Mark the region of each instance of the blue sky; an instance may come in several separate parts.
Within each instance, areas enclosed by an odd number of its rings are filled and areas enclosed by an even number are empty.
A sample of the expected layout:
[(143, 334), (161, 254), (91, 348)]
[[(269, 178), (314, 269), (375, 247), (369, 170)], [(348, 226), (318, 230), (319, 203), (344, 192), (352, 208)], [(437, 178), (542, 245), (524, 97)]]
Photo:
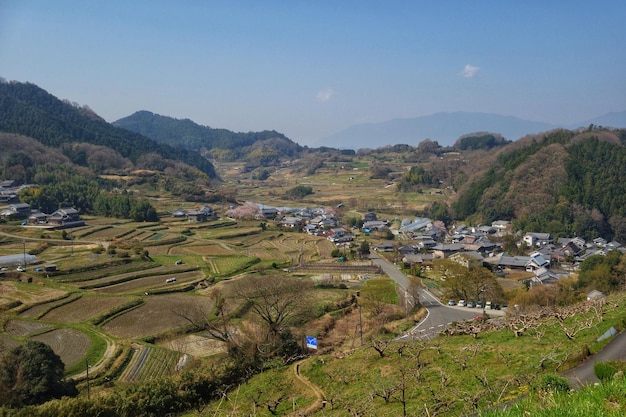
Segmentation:
[(577, 1), (533, 0), (522, 1), (328, 1), (270, 0), (230, 1), (0, 0), (0, 76), (6, 79), (35, 83), (55, 96), (88, 106), (110, 122), (142, 109), (177, 118), (187, 118), (204, 125), (237, 131), (278, 130), (301, 144), (313, 145), (315, 140), (356, 124), (427, 115), (444, 111), (474, 111), (510, 115), (531, 120), (567, 124), (626, 108), (626, 3), (622, 0)]

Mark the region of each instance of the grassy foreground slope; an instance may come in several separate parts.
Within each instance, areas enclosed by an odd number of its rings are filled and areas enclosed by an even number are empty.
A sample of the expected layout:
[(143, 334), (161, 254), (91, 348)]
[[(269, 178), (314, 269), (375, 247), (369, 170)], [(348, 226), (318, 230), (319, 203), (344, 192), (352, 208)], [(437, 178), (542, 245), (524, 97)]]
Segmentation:
[[(519, 317), (513, 320), (495, 319), (493, 326), (500, 329), (472, 335), (454, 336), (441, 336), (430, 341), (400, 342), (391, 341), (389, 334), (377, 334), (365, 339), (364, 347), (343, 352), (315, 355), (299, 364), (297, 370), (324, 394), (325, 406), (318, 408), (314, 415), (334, 416), (465, 415), (483, 412), (521, 398), (529, 398), (517, 406), (524, 410), (530, 405), (543, 409), (556, 404), (555, 393), (540, 391), (541, 380), (569, 369), (606, 344), (595, 340), (612, 326), (623, 330), (626, 318), (626, 295), (611, 296), (604, 304), (562, 320), (549, 313), (517, 337), (514, 332), (521, 322)], [(286, 415), (296, 410), (304, 410), (318, 402), (316, 391), (302, 389), (302, 382), (278, 383), (293, 379), (293, 366), (276, 373), (258, 375), (246, 384), (233, 389), (224, 400), (209, 407), (208, 415), (228, 411), (229, 415)], [(623, 414), (584, 413), (586, 401), (583, 396), (579, 401), (581, 414), (564, 414), (560, 411), (550, 415), (624, 415), (623, 399), (612, 401), (610, 393), (623, 391), (623, 384), (590, 396), (610, 394), (605, 403)], [(272, 405), (274, 412), (267, 412), (267, 405)]]

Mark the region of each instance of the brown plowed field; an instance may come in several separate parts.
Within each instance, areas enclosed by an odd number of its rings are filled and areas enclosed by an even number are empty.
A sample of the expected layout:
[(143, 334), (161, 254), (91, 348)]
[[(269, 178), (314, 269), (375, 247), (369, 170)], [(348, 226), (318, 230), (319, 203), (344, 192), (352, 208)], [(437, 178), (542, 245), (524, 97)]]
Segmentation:
[[(172, 287), (177, 287), (181, 284), (196, 282), (204, 278), (204, 275), (202, 271), (188, 271), (190, 272), (176, 273), (170, 273), (166, 275), (158, 275), (135, 279), (122, 283), (100, 288), (92, 290), (97, 293), (112, 294), (119, 294), (131, 292), (146, 291)], [(172, 277), (176, 277), (176, 282), (172, 284), (165, 283), (167, 279)]]
[(103, 326), (103, 330), (117, 337), (124, 338), (139, 338), (162, 333), (189, 324), (186, 320), (176, 312), (185, 311), (193, 314), (201, 312), (208, 315), (213, 307), (213, 302), (210, 297), (193, 296), (186, 294), (169, 294), (167, 295), (146, 297), (146, 303), (141, 306), (113, 319)]
[(82, 297), (68, 304), (63, 305), (52, 310), (43, 316), (42, 320), (51, 322), (64, 323), (77, 323), (85, 321), (97, 315), (112, 309), (117, 306), (129, 301), (129, 297)]
[(27, 336), (33, 333), (52, 327), (52, 324), (28, 321), (12, 319), (7, 322), (4, 327), (4, 330), (12, 336), (19, 337)]
[(58, 329), (47, 333), (33, 337), (32, 340), (40, 341), (50, 346), (53, 350), (61, 359), (64, 363), (66, 367), (70, 367), (84, 357), (91, 345), (91, 339), (86, 334), (74, 329)]

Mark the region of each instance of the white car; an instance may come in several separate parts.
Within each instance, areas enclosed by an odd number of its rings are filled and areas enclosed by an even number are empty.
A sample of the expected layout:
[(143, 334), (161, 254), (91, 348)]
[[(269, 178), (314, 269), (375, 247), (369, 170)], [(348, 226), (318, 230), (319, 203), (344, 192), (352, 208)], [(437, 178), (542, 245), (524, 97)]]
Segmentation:
[(23, 266), (21, 265), (17, 267), (17, 271), (20, 272), (25, 272), (26, 270), (27, 269)]
[(458, 306), (463, 307), (467, 304), (466, 303), (465, 300), (461, 300), (458, 302)]

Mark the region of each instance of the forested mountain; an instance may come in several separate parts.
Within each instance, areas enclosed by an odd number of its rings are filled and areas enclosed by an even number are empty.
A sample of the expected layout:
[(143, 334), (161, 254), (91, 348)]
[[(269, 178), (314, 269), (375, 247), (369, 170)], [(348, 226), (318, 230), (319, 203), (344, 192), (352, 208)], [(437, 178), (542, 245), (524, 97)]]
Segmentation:
[[(608, 130), (591, 126), (586, 132), (576, 132), (565, 130), (556, 130), (542, 135), (528, 136), (504, 147), (494, 156), (495, 160), (473, 175), (459, 188), (458, 199), (452, 206), (455, 217), (478, 223), (488, 223), (497, 219), (511, 219), (518, 230), (550, 233), (556, 236), (580, 236), (587, 239), (598, 237), (626, 242), (626, 148), (626, 130)], [(472, 164), (481, 165), (476, 159)]]
[(111, 125), (95, 114), (91, 109), (60, 100), (34, 84), (26, 83), (0, 81), (0, 132), (12, 133), (30, 137), (50, 147), (64, 148), (72, 161), (80, 165), (81, 158), (85, 158), (85, 151), (72, 153), (70, 144), (86, 144), (94, 146), (110, 148), (113, 152), (135, 164), (144, 156), (154, 154), (161, 158), (169, 160), (177, 160), (197, 168), (212, 178), (216, 176), (213, 165), (206, 159), (196, 152), (159, 143), (142, 135)]
[(200, 125), (188, 119), (177, 119), (152, 113), (148, 111), (138, 111), (132, 115), (114, 122), (113, 125), (142, 134), (158, 142), (181, 148), (198, 151), (209, 151), (214, 158), (221, 159), (245, 159), (247, 155), (256, 150), (265, 149), (270, 153), (276, 153), (280, 157), (293, 157), (305, 149), (282, 134), (275, 131), (270, 131), (239, 133), (224, 129), (218, 129)]

